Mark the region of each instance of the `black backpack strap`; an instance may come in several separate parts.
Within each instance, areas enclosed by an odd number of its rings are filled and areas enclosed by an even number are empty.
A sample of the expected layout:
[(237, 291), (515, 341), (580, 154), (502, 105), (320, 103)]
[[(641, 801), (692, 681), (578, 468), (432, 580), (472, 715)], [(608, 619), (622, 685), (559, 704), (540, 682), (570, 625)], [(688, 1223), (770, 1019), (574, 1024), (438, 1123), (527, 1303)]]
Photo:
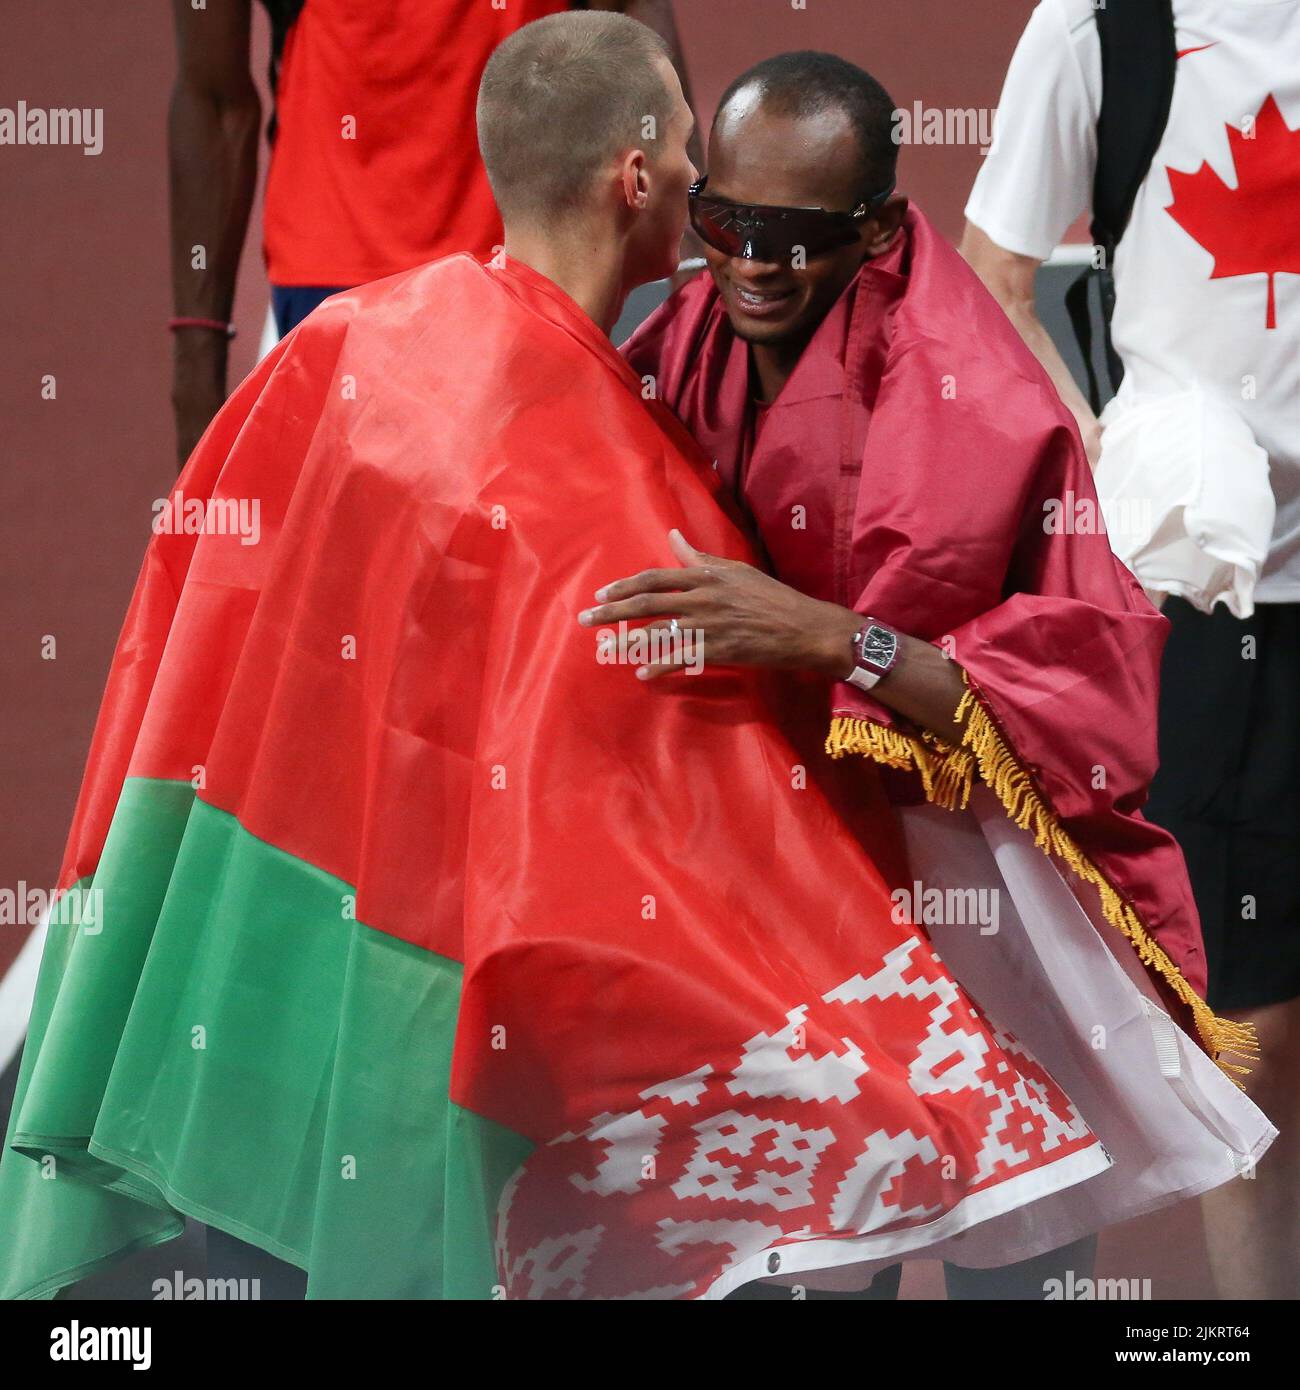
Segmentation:
[(1098, 271), (1091, 266), (1081, 272), (1069, 286), (1065, 295), (1065, 305), (1075, 338), (1081, 354), (1087, 378), (1089, 401), (1094, 414), (1099, 413), (1101, 408), (1100, 390), (1092, 354), (1092, 330), (1088, 291), (1090, 282), (1098, 275)]
[(1086, 271), (1067, 291), (1066, 304), (1087, 367), (1090, 401), (1095, 412), (1100, 409), (1100, 394), (1091, 356), (1091, 330), (1088, 318), (1087, 289), (1090, 279), (1098, 280), (1108, 376), (1116, 390), (1124, 372), (1111, 342), (1110, 325), (1114, 302), (1113, 264), (1115, 250), (1128, 224), (1136, 197), (1162, 139), (1172, 101), (1176, 59), (1176, 42), (1172, 0), (1106, 0), (1094, 10), (1100, 43), (1102, 94), (1097, 126), (1097, 156), (1093, 187), (1091, 233), (1095, 245), (1103, 250), (1102, 264)]
[(1171, 0), (1108, 0), (1095, 11), (1101, 51), (1102, 97), (1097, 126), (1098, 154), (1093, 187), (1092, 228), (1095, 244), (1114, 249), (1127, 227), (1136, 196), (1162, 139), (1172, 100), (1176, 59), (1176, 39)]

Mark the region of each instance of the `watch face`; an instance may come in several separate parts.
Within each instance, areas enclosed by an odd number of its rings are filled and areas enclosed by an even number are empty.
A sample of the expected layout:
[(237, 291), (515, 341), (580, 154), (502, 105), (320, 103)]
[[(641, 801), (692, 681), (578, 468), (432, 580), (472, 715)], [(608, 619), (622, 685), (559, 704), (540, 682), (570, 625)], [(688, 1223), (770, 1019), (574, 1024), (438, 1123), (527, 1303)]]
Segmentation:
[(864, 664), (881, 671), (888, 670), (894, 662), (897, 651), (897, 637), (895, 633), (879, 625), (871, 624), (863, 635), (860, 646), (861, 659)]

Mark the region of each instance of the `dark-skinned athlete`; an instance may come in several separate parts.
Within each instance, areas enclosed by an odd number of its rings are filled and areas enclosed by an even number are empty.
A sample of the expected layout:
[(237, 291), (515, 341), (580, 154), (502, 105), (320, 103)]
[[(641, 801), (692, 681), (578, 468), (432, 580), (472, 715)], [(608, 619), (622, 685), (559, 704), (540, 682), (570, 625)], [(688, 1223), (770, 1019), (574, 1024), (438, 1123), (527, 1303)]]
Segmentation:
[[(691, 223), (705, 243), (709, 272), (676, 293), (624, 348), (646, 389), (669, 404), (713, 460), (723, 500), (749, 517), (772, 571), (700, 552), (678, 531), (669, 539), (680, 566), (609, 578), (577, 621), (606, 633), (639, 622), (691, 634), (705, 664), (797, 669), (824, 689), (827, 755), (855, 758), (864, 777), (881, 767), (907, 843), (911, 905), (944, 881), (952, 892), (989, 891), (1002, 906), (1002, 926), (976, 932), (942, 906), (923, 919), (956, 976), (1013, 1032), (1084, 1067), (1070, 1093), (1098, 1127), (1117, 1164), (1106, 1180), (1081, 1184), (1083, 1209), (1062, 1224), (1056, 1253), (982, 1274), (948, 1265), (951, 1296), (1048, 1298), (1056, 1278), (1089, 1271), (1096, 1231), (1116, 1220), (1248, 1173), (1269, 1128), (1225, 1076), (1253, 1056), (1252, 1034), (1208, 1010), (1199, 923), (1178, 845), (1139, 814), (1155, 764), (1156, 684), (1166, 625), (1087, 517), (1097, 502), (1077, 429), (1046, 376), (980, 282), (896, 186), (891, 99), (870, 75), (828, 54), (794, 53), (768, 60), (736, 79), (721, 101), (710, 138), (708, 173), (691, 189)], [(1168, 1172), (1167, 1155), (1182, 1148), (1161, 1125), (1199, 1127), (1225, 1108), (1253, 1118), (1228, 1128), (1231, 1163), (1204, 1129), (1208, 1173)], [(671, 651), (667, 659), (637, 667), (637, 677), (689, 693), (692, 679)], [(1132, 992), (1112, 1016), (1100, 1001), (1113, 990)], [(1189, 1105), (1185, 1088), (1193, 1074), (1206, 1091)], [(1148, 1064), (1158, 1054), (1181, 1059), (1163, 1071)], [(1118, 1036), (1138, 1047), (1121, 1063)], [(869, 1297), (890, 1296), (888, 1274)]]

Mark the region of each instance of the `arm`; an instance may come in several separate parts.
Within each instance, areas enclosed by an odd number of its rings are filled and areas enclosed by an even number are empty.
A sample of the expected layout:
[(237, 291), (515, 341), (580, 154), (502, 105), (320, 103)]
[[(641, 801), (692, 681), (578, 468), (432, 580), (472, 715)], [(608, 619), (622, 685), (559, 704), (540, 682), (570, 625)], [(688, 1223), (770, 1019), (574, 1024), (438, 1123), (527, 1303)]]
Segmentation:
[(1100, 451), (1101, 426), (1037, 315), (1034, 290), (1036, 274), (1041, 262), (1033, 257), (1017, 254), (998, 245), (980, 228), (967, 220), (960, 252), (996, 299), (1029, 348), (1051, 377), (1063, 402), (1076, 418), (1090, 464), (1095, 467)]
[[(806, 596), (745, 563), (699, 553), (676, 531), (670, 533), (670, 546), (686, 568), (653, 570), (604, 586), (596, 595), (601, 605), (578, 615), (580, 624), (591, 628), (655, 618), (660, 628), (671, 615), (696, 635), (704, 663), (720, 666), (759, 666), (812, 671), (832, 683), (844, 680), (854, 667), (851, 638), (864, 624), (865, 615)], [(870, 692), (882, 704), (949, 741), (955, 738), (954, 713), (965, 691), (961, 667), (928, 642), (900, 633), (898, 663)], [(681, 669), (684, 663), (667, 663), (638, 669), (641, 679), (653, 679)]]
[(967, 202), (962, 254), (987, 286), (1052, 379), (1063, 402), (1076, 418), (1090, 462), (1095, 463), (1100, 446), (1097, 421), (1037, 316), (1034, 298), (1035, 273), (1074, 221), (1090, 204), (1096, 161), (1096, 131), (1101, 93), (1100, 44), (1095, 22), (1076, 23), (1075, 7), (1045, 0), (1034, 9), (1012, 56), (999, 101), (994, 135)]
[[(251, 0), (217, 0), (206, 9), (195, 9), (189, 0), (172, 0), (177, 56), (177, 71), (169, 107), (168, 130), (172, 290), (175, 316), (230, 321), (237, 271), (255, 189), (261, 108), (249, 67)], [(227, 340), (222, 333), (206, 328), (182, 328), (173, 332), (173, 401), (179, 463), (183, 464), (226, 396)], [(196, 247), (203, 247), (204, 266), (195, 268)]]

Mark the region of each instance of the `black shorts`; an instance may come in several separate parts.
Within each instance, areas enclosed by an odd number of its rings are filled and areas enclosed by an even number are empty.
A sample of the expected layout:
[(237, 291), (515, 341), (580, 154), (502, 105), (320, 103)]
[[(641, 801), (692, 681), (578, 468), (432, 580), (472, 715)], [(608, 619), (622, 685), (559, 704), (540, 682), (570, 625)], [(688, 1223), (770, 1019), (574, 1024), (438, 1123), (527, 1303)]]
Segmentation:
[(1240, 621), (1219, 605), (1208, 615), (1173, 597), (1162, 608), (1172, 624), (1162, 670), (1159, 723), (1160, 766), (1144, 814), (1174, 834), (1184, 851), (1205, 937), (1209, 975), (1209, 1004), (1218, 1011), (1246, 1010), (1300, 996), (1300, 604), (1260, 604), (1251, 618)]

